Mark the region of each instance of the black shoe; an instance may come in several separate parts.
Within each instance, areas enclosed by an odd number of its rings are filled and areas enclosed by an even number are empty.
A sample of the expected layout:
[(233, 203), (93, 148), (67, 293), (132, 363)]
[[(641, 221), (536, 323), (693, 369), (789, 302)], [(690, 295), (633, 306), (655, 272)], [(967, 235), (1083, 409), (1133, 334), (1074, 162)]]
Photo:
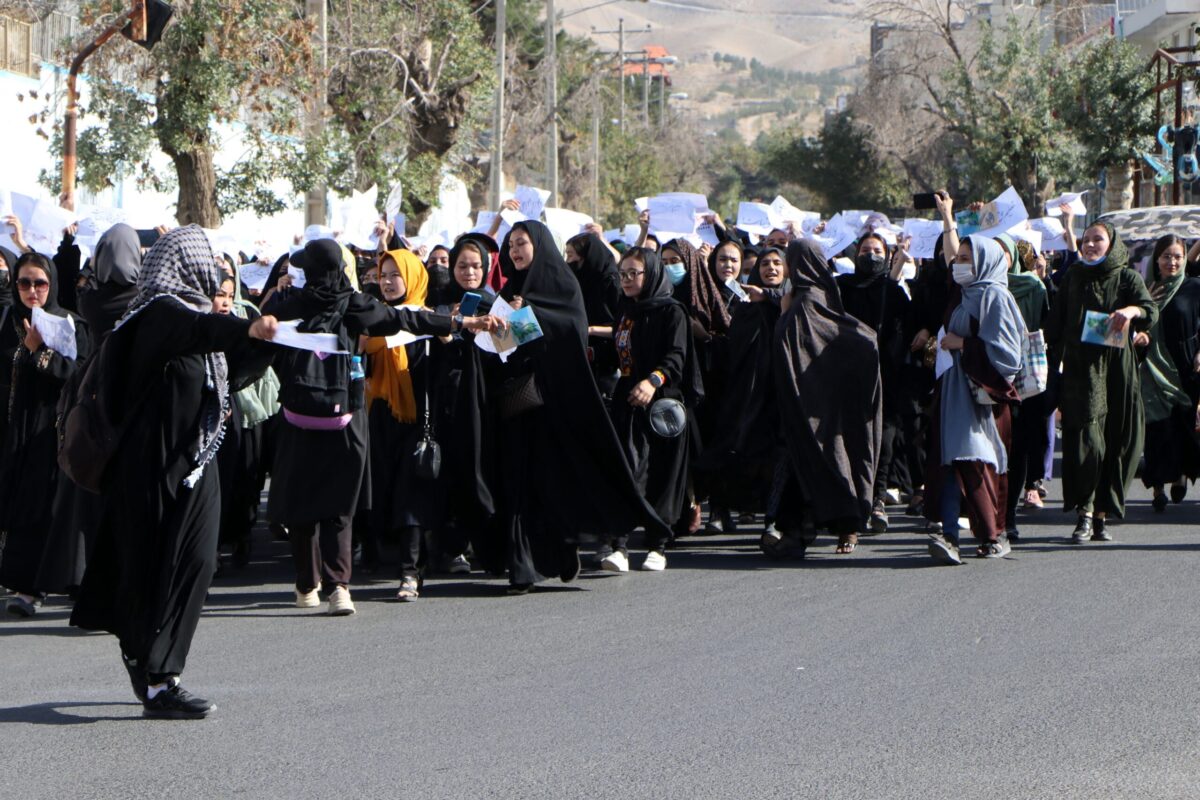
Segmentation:
[(30, 618), (35, 616), (41, 603), (38, 601), (31, 602), (15, 595), (8, 598), (6, 605), (6, 610), (8, 615), (20, 618)]
[(251, 552), (251, 543), (248, 537), (235, 543), (232, 550), (231, 561), (233, 567), (240, 569), (244, 568), (249, 564)]
[[(1156, 513), (1160, 513), (1164, 512), (1168, 504), (1168, 499), (1166, 495), (1160, 492), (1154, 495), (1152, 502), (1152, 508)], [(1172, 487), (1172, 493), (1174, 493), (1174, 487)]]
[(1043, 481), (1037, 480), (1034, 485), (1037, 492), (1040, 498), (1044, 500), (1048, 494), (1047, 490), (1043, 487)]
[(1173, 485), (1171, 488), (1171, 501), (1177, 504), (1181, 503), (1185, 497), (1187, 492), (1187, 487), (1185, 483), (1184, 485)]
[(1020, 541), (1020, 531), (1014, 527), (1007, 530), (1004, 535), (1009, 543), (1016, 543)]
[(1081, 544), (1086, 541), (1091, 537), (1093, 529), (1093, 521), (1092, 517), (1080, 515), (1078, 519), (1077, 524), (1073, 532), (1068, 541), (1073, 544)]
[(564, 564), (561, 575), (561, 581), (564, 583), (569, 583), (575, 580), (581, 569), (581, 564), (578, 546), (571, 546), (565, 555), (564, 560)]
[(136, 661), (130, 659), (122, 652), (122, 662), (128, 674), (136, 699), (144, 704), (147, 702), (147, 681), (144, 673), (137, 665)]
[(1093, 523), (1091, 541), (1102, 541), (1109, 542), (1113, 539), (1112, 535), (1105, 530), (1105, 518), (1096, 518)]
[(507, 590), (507, 595), (524, 595), (529, 593), (532, 588), (533, 584), (527, 583), (510, 583)]
[(181, 687), (177, 682), (168, 688), (161, 691), (153, 697), (144, 701), (143, 716), (147, 718), (170, 719), (201, 719), (216, 710), (216, 706), (209, 701), (193, 696)]

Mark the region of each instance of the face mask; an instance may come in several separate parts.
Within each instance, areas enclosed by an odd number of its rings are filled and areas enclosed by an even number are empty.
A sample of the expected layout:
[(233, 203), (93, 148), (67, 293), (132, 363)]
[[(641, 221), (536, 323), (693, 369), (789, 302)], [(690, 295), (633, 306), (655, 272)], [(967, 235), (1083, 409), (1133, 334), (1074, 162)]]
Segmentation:
[(1092, 260), (1087, 259), (1080, 256), (1080, 259), (1082, 263), (1088, 266), (1097, 266), (1105, 260), (1106, 256), (1102, 256), (1098, 259)]
[(682, 283), (687, 274), (687, 267), (682, 263), (677, 263), (673, 264), (665, 264), (664, 268), (670, 281), (673, 286), (677, 286)]
[(952, 276), (954, 281), (961, 286), (967, 286), (974, 282), (973, 268), (971, 263), (956, 263), (952, 264)]
[(10, 282), (10, 272), (7, 268), (0, 271), (0, 291), (9, 288)]
[(855, 264), (855, 273), (861, 276), (882, 274), (885, 269), (886, 262), (884, 257), (876, 254), (862, 254), (857, 257)]

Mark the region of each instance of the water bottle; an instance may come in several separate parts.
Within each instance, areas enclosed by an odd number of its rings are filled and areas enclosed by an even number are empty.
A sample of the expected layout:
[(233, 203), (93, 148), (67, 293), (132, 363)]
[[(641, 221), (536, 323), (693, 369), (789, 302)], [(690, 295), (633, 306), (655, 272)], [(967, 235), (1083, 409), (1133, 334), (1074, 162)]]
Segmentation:
[(365, 373), (361, 356), (355, 355), (351, 359), (349, 393), (350, 409), (354, 411), (363, 409), (365, 401)]

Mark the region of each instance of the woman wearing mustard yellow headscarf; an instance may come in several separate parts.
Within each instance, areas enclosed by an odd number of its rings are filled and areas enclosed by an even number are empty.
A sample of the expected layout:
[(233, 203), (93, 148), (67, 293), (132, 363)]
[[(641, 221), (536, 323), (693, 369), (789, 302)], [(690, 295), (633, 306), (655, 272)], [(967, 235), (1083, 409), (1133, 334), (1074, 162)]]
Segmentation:
[[(442, 504), (436, 501), (438, 483), (413, 475), (411, 455), (422, 436), (426, 405), (433, 375), (428, 339), (403, 342), (381, 337), (368, 337), (364, 343), (369, 365), (365, 399), (369, 412), (372, 503), (369, 520), (370, 535), (377, 541), (399, 537), (401, 583), (398, 600), (416, 600), (421, 582), (423, 537), (440, 523), (436, 518)], [(424, 307), (427, 301), (428, 273), (418, 256), (406, 250), (387, 251), (380, 259), (379, 288), (383, 301), (390, 306)]]

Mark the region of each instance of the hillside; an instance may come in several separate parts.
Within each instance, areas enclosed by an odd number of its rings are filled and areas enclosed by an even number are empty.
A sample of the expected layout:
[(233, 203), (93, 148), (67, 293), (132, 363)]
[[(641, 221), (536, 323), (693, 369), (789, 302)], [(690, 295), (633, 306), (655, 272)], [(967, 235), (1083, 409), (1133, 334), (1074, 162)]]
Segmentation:
[[(596, 0), (558, 0), (564, 30), (573, 35), (592, 37), (603, 49), (616, 50), (617, 35), (592, 34), (592, 30), (616, 30), (619, 18), (623, 18), (627, 32), (652, 27), (652, 32), (626, 36), (627, 51), (651, 44), (662, 45), (681, 62), (671, 69), (673, 91), (690, 95), (676, 107), (703, 118), (711, 130), (734, 128), (748, 142), (764, 131), (780, 125), (800, 126), (812, 132), (821, 123), (824, 108), (835, 105), (838, 94), (851, 92), (861, 78), (863, 64), (869, 52), (869, 22), (866, 12), (868, 0), (651, 0), (647, 3), (621, 2), (572, 14), (576, 10), (595, 5)], [(759, 62), (752, 72), (750, 61)]]

